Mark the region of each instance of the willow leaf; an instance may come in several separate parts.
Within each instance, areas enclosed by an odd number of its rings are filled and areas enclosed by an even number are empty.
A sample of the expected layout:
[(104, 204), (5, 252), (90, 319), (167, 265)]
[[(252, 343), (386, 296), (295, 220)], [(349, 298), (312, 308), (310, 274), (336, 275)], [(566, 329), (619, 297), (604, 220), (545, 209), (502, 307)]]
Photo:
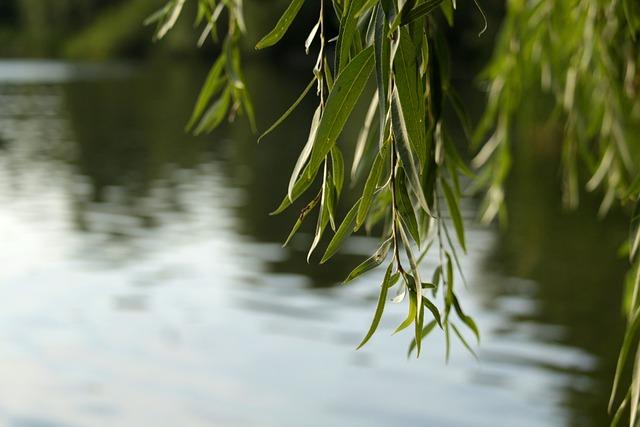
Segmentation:
[(333, 181), (336, 192), (336, 198), (340, 195), (343, 187), (344, 179), (344, 159), (342, 153), (338, 147), (334, 145), (334, 147), (331, 151), (332, 167), (332, 171)]
[(340, 247), (345, 239), (353, 232), (355, 218), (360, 202), (359, 200), (349, 211), (330, 242), (320, 262), (322, 264), (329, 260), (337, 251)]
[(307, 174), (305, 169), (301, 174), (299, 179), (295, 183), (291, 193), (286, 195), (276, 210), (270, 213), (270, 215), (276, 215), (283, 212), (286, 209), (299, 197), (309, 188), (315, 179), (317, 172), (312, 175)]
[(388, 111), (389, 97), (389, 88), (391, 61), (390, 41), (387, 35), (387, 24), (385, 20), (384, 11), (379, 5), (376, 12), (376, 18), (374, 40), (375, 56), (376, 78), (378, 94), (379, 120), (379, 138), (382, 142), (385, 137), (386, 119)]
[(301, 211), (296, 222), (293, 227), (285, 242), (283, 243), (283, 247), (288, 245), (288, 244), (300, 227), (308, 215), (315, 207), (318, 203), (319, 199), (320, 198), (316, 197)]
[(464, 230), (464, 226), (457, 200), (451, 188), (448, 184), (444, 178), (441, 181), (445, 197), (454, 225), (459, 242), (463, 250), (466, 252), (466, 247)]
[(358, 54), (344, 69), (336, 79), (333, 89), (328, 97), (315, 140), (308, 171), (309, 175), (314, 174), (318, 169), (326, 156), (332, 148), (345, 125), (368, 80), (373, 68), (373, 47), (369, 47)]
[(451, 324), (451, 328), (452, 327), (454, 332), (466, 349), (477, 359), (477, 355), (459, 330), (454, 324)]
[(353, 40), (357, 32), (357, 26), (358, 20), (356, 15), (363, 4), (363, 0), (349, 0), (345, 15), (341, 20), (340, 25), (340, 30), (336, 46), (335, 69), (335, 74), (339, 75), (342, 70), (349, 61), (349, 56)]
[(423, 297), (422, 300), (423, 304), (432, 314), (434, 318), (434, 319), (441, 328), (442, 326), (441, 316), (438, 309), (427, 297)]
[(420, 236), (419, 229), (412, 203), (407, 192), (407, 185), (405, 179), (405, 174), (402, 168), (399, 168), (396, 177), (395, 184), (396, 202), (399, 214), (403, 222), (407, 227), (409, 232), (416, 243), (420, 246)]
[(277, 43), (284, 35), (297, 15), (305, 0), (293, 0), (283, 14), (272, 31), (262, 38), (256, 45), (256, 49), (261, 49), (272, 46)]
[(640, 325), (640, 310), (635, 310), (627, 327), (621, 348), (619, 353), (610, 400), (609, 403), (609, 410), (610, 412), (615, 401), (620, 380), (625, 367), (629, 352), (634, 341)]
[(480, 342), (480, 336), (479, 329), (473, 319), (464, 313), (458, 300), (457, 296), (453, 295), (453, 302), (455, 310), (458, 316), (467, 326), (474, 334), (478, 342)]
[(218, 100), (212, 105), (209, 108), (199, 123), (194, 132), (197, 135), (201, 134), (204, 132), (209, 132), (218, 126), (224, 119), (229, 107), (231, 95), (231, 91), (230, 87), (227, 87)]
[(186, 127), (187, 130), (191, 130), (204, 111), (212, 96), (215, 95), (225, 82), (225, 77), (221, 74), (225, 66), (225, 55), (219, 55), (219, 56), (208, 74), (204, 84), (200, 92), (190, 119)]
[(344, 282), (345, 284), (350, 282), (364, 273), (369, 271), (378, 266), (383, 262), (387, 255), (391, 246), (391, 237), (385, 241), (381, 245), (372, 256), (356, 267), (347, 277)]
[(420, 98), (424, 92), (418, 73), (417, 57), (418, 50), (412, 40), (408, 28), (401, 28), (399, 44), (394, 61), (394, 73), (397, 92), (407, 133), (407, 137), (422, 166), (426, 161), (425, 102)]
[(358, 230), (365, 220), (374, 197), (374, 193), (378, 182), (382, 173), (386, 145), (377, 153), (364, 187), (361, 200), (358, 211), (355, 228)]
[(407, 328), (416, 318), (416, 312), (417, 314), (416, 305), (416, 297), (414, 292), (410, 292), (409, 301), (409, 309), (406, 317), (404, 321), (398, 326), (394, 332), (395, 334)]
[(306, 96), (314, 85), (316, 80), (315, 75), (310, 82), (300, 95), (295, 101), (273, 124), (264, 132), (257, 138), (259, 143), (263, 138), (269, 134), (285, 121), (298, 106)]
[(401, 21), (399, 25), (404, 25), (408, 24), (429, 14), (435, 10), (444, 0), (426, 0), (426, 1), (418, 5), (408, 12)]
[[(295, 164), (288, 186), (287, 193), (290, 200), (293, 201), (293, 193), (300, 174), (310, 155), (312, 150), (313, 142), (314, 141), (322, 111), (320, 106), (318, 106), (312, 119), (310, 130), (307, 142), (303, 148)], [(304, 177), (300, 178), (304, 180)]]
[[(436, 325), (436, 321), (432, 320), (425, 326), (423, 328), (420, 335), (421, 339), (422, 340), (423, 340), (432, 332)], [(412, 353), (416, 347), (416, 338), (414, 337), (411, 342), (408, 349), (407, 353), (407, 357), (410, 357)]]
[(630, 235), (630, 258), (634, 258), (640, 246), (640, 199), (638, 199), (632, 218), (631, 222)]
[(365, 345), (373, 335), (376, 331), (383, 314), (384, 309), (386, 302), (388, 290), (392, 285), (392, 274), (391, 276), (393, 264), (389, 264), (384, 277), (379, 296), (376, 309), (374, 315), (372, 322), (369, 329), (367, 333), (357, 348), (358, 350)]
[(395, 146), (401, 160), (405, 168), (409, 185), (420, 206), (427, 214), (431, 214), (420, 180), (420, 173), (413, 156), (413, 152), (406, 127), (404, 118), (398, 96), (397, 91), (394, 91), (392, 99), (391, 111), (393, 136), (396, 142)]

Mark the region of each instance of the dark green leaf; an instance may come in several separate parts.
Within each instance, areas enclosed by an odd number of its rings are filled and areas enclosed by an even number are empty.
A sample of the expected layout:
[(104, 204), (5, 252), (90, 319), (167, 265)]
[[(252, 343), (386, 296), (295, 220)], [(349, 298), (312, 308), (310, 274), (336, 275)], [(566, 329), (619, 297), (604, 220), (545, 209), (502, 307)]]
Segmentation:
[(301, 102), (306, 96), (314, 85), (316, 81), (315, 75), (310, 82), (301, 94), (296, 100), (274, 124), (258, 137), (258, 142), (260, 142), (264, 137), (270, 133), (289, 117), (289, 116), (298, 106)]
[(429, 14), (435, 10), (444, 0), (426, 0), (426, 1), (418, 5), (405, 15), (400, 24), (400, 25), (404, 25), (408, 24)]
[(293, 227), (291, 231), (283, 245), (284, 246), (288, 245), (288, 244), (300, 227), (308, 215), (319, 202), (319, 198), (316, 197), (301, 211), (296, 222)]
[(385, 20), (384, 11), (380, 5), (376, 12), (376, 19), (374, 40), (375, 54), (376, 78), (378, 92), (379, 122), (379, 138), (382, 142), (385, 137), (386, 120), (389, 107), (389, 88), (391, 61), (390, 50), (390, 42), (386, 32), (387, 25)]
[[(423, 340), (432, 332), (436, 325), (436, 321), (432, 319), (427, 325), (423, 327), (421, 334), (420, 333), (421, 340)], [(416, 338), (414, 337), (409, 346), (407, 354), (407, 357), (410, 357), (413, 351), (416, 347)]]
[(386, 302), (388, 289), (392, 286), (392, 275), (391, 275), (393, 264), (389, 264), (384, 277), (379, 296), (377, 305), (373, 319), (370, 327), (366, 335), (356, 349), (359, 349), (366, 344), (376, 331), (383, 314), (384, 309)]
[(480, 335), (479, 330), (474, 320), (470, 317), (464, 313), (458, 300), (457, 296), (453, 295), (453, 302), (455, 310), (458, 316), (467, 326), (474, 334), (478, 342), (480, 341)]
[(635, 209), (631, 220), (630, 237), (630, 258), (634, 258), (640, 246), (640, 198), (636, 203)]
[(219, 55), (211, 69), (200, 92), (190, 119), (186, 127), (187, 130), (191, 130), (201, 116), (212, 97), (214, 95), (221, 89), (225, 81), (225, 78), (222, 74), (225, 64), (226, 55)]
[(391, 240), (390, 238), (385, 241), (382, 244), (373, 255), (355, 268), (347, 277), (344, 282), (345, 284), (350, 282), (361, 275), (368, 271), (369, 271), (378, 266), (383, 262), (387, 255), (391, 245)]
[(344, 69), (335, 82), (334, 87), (329, 96), (317, 132), (307, 174), (311, 175), (315, 173), (335, 143), (358, 100), (368, 80), (373, 68), (373, 47), (369, 47), (358, 54)]
[(343, 242), (345, 238), (349, 236), (353, 231), (355, 218), (360, 202), (359, 200), (349, 211), (327, 247), (326, 251), (321, 260), (320, 263), (324, 263), (332, 257), (337, 251)]
[(362, 7), (364, 0), (349, 0), (345, 15), (340, 22), (340, 30), (336, 46), (335, 69), (335, 74), (339, 75), (342, 70), (349, 63), (349, 56), (352, 44), (357, 32), (357, 26), (358, 20), (356, 15), (360, 8)]
[(292, 1), (279, 20), (273, 30), (261, 39), (256, 45), (256, 49), (262, 49), (276, 44), (284, 35), (297, 15), (305, 0), (292, 0)]
[(335, 147), (331, 150), (332, 168), (332, 173), (334, 185), (336, 192), (336, 196), (339, 196), (341, 193), (344, 181), (344, 161), (342, 153), (338, 147), (334, 146)]
[(418, 74), (418, 51), (407, 28), (401, 28), (399, 46), (394, 61), (395, 81), (405, 127), (407, 132), (407, 137), (417, 156), (419, 164), (423, 165), (426, 161), (425, 104), (421, 97), (424, 93), (421, 80)]
[(454, 324), (451, 324), (452, 329), (453, 328), (454, 332), (464, 346), (476, 359), (478, 358), (475, 352), (458, 329)]
[(221, 124), (228, 110), (231, 96), (231, 90), (228, 86), (218, 100), (207, 110), (194, 132), (197, 135), (201, 134), (204, 132), (209, 132)]
[(394, 332), (395, 334), (407, 328), (416, 318), (417, 311), (416, 306), (416, 296), (414, 292), (410, 292), (409, 304), (409, 308), (407, 316), (404, 321), (400, 324)]
[(440, 313), (438, 309), (427, 297), (422, 297), (423, 304), (432, 314), (435, 320), (440, 327), (442, 327), (441, 317)]
[(395, 185), (396, 202), (398, 211), (402, 220), (407, 227), (412, 237), (417, 244), (420, 245), (420, 235), (415, 213), (412, 203), (407, 192), (407, 185), (405, 181), (405, 176), (403, 168), (399, 168), (396, 174)]
[(389, 146), (386, 143), (378, 153), (375, 158), (370, 172), (364, 187), (360, 205), (358, 211), (356, 222), (356, 229), (359, 229), (364, 222), (368, 213), (371, 204), (373, 200), (373, 196), (375, 191), (383, 169), (383, 164), (385, 156), (385, 148)]
[(463, 250), (466, 252), (466, 248), (464, 230), (464, 226), (457, 200), (451, 189), (445, 179), (441, 180), (443, 190), (456, 232), (459, 242)]

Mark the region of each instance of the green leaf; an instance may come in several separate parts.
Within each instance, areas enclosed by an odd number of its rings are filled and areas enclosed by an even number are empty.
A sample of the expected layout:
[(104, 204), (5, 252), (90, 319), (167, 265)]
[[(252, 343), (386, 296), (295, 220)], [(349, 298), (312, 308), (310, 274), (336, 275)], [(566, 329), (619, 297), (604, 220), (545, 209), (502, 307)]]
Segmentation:
[(374, 39), (375, 56), (376, 78), (378, 94), (379, 120), (379, 138), (381, 142), (385, 139), (386, 120), (389, 109), (389, 87), (391, 63), (390, 42), (389, 37), (387, 37), (387, 26), (382, 6), (378, 6), (376, 13), (376, 17)]
[(454, 294), (453, 298), (453, 302), (455, 310), (458, 316), (474, 334), (478, 342), (480, 342), (480, 336), (479, 329), (473, 319), (464, 313), (459, 302), (458, 298)]
[(434, 11), (444, 0), (427, 0), (420, 4), (415, 7), (404, 16), (399, 25), (406, 25), (427, 15)]
[(409, 299), (409, 308), (407, 316), (403, 322), (396, 329), (393, 334), (395, 334), (405, 329), (412, 324), (416, 317), (417, 310), (416, 309), (416, 296), (414, 292), (410, 292)]
[(204, 111), (211, 98), (221, 89), (225, 81), (225, 77), (221, 74), (225, 66), (225, 55), (220, 55), (211, 68), (211, 69), (200, 92), (190, 119), (186, 127), (187, 130), (191, 130)]
[(464, 226), (457, 200), (452, 190), (448, 184), (445, 179), (441, 179), (442, 186), (447, 203), (454, 225), (459, 242), (463, 250), (466, 252), (466, 248), (464, 230)]
[(363, 0), (349, 0), (345, 15), (341, 20), (339, 34), (336, 46), (335, 67), (335, 74), (339, 75), (343, 68), (348, 64), (352, 43), (357, 33), (357, 26), (358, 20), (356, 15), (363, 4)]
[(468, 140), (471, 141), (472, 128), (470, 119), (468, 115), (465, 107), (462, 101), (456, 92), (452, 87), (449, 86), (445, 89), (447, 98), (451, 104), (459, 120), (465, 135)]
[(635, 209), (631, 220), (630, 235), (630, 258), (633, 259), (638, 251), (638, 249), (640, 246), (640, 198), (636, 203)]
[(307, 174), (306, 170), (301, 173), (300, 177), (296, 183), (295, 183), (290, 195), (288, 194), (284, 197), (277, 209), (270, 213), (270, 215), (276, 215), (283, 212), (287, 208), (310, 187), (317, 175), (317, 170), (316, 173), (310, 176)]
[(404, 118), (398, 98), (397, 91), (394, 91), (391, 108), (392, 126), (394, 138), (396, 142), (395, 146), (406, 172), (409, 186), (415, 196), (420, 206), (427, 214), (431, 214), (421, 185), (419, 169), (413, 156), (413, 152), (405, 124)]
[(401, 28), (398, 49), (394, 61), (394, 74), (398, 97), (407, 133), (407, 137), (417, 156), (420, 166), (426, 162), (425, 102), (421, 97), (424, 93), (421, 80), (418, 74), (418, 51), (411, 38), (408, 28)]
[(256, 49), (261, 49), (272, 46), (278, 42), (284, 35), (297, 15), (305, 0), (293, 0), (281, 17), (272, 31), (262, 38), (256, 45)]
[(315, 75), (310, 82), (300, 95), (296, 100), (274, 124), (258, 137), (258, 142), (260, 142), (265, 136), (269, 134), (274, 130), (288, 118), (290, 114), (294, 111), (306, 96), (314, 85), (316, 81)]
[(636, 310), (632, 315), (626, 331), (622, 345), (620, 349), (611, 395), (609, 403), (609, 412), (612, 409), (619, 385), (620, 380), (625, 367), (627, 358), (632, 345), (635, 340), (640, 324), (640, 310)]
[(365, 117), (365, 122), (361, 128), (356, 142), (351, 170), (351, 177), (352, 183), (357, 180), (358, 168), (363, 157), (366, 149), (372, 139), (373, 135), (370, 133), (373, 122), (375, 118), (378, 104), (378, 92), (376, 92), (373, 97)]
[(340, 195), (343, 187), (344, 179), (344, 161), (342, 153), (338, 147), (334, 146), (335, 147), (331, 150), (332, 168), (332, 173), (334, 185), (336, 192), (336, 196)]
[(350, 282), (361, 275), (368, 271), (369, 271), (378, 266), (383, 262), (386, 257), (391, 246), (392, 239), (390, 238), (385, 241), (381, 245), (372, 256), (356, 267), (347, 277), (344, 282), (345, 284)]
[[(287, 193), (290, 200), (293, 201), (293, 193), (300, 176), (300, 173), (303, 169), (311, 153), (313, 144), (321, 116), (321, 106), (318, 106), (315, 111), (313, 116), (307, 141), (300, 154), (293, 169), (287, 189)], [(304, 179), (304, 175), (303, 177), (299, 179)]]
[(396, 202), (399, 214), (403, 222), (407, 227), (409, 232), (416, 243), (420, 246), (420, 235), (415, 213), (412, 203), (407, 192), (407, 188), (405, 180), (405, 174), (403, 169), (399, 168), (396, 174), (395, 185)]
[(325, 169), (325, 174), (323, 182), (323, 187), (321, 195), (320, 210), (315, 233), (314, 238), (307, 255), (307, 262), (309, 262), (310, 258), (320, 241), (327, 226), (331, 219), (332, 213), (331, 196), (332, 198), (332, 188), (330, 178)]
[(212, 105), (209, 108), (204, 115), (194, 132), (197, 135), (201, 134), (204, 132), (209, 132), (218, 126), (219, 126), (225, 117), (230, 103), (231, 93), (231, 88), (227, 87), (218, 100)]
[(313, 175), (318, 169), (326, 156), (332, 148), (345, 125), (368, 80), (373, 68), (373, 47), (369, 47), (358, 54), (344, 69), (335, 82), (334, 87), (329, 96), (318, 128), (307, 174)]
[(386, 149), (385, 148), (389, 145), (384, 145), (382, 149), (378, 153), (375, 158), (372, 167), (365, 184), (361, 199), (361, 202), (358, 211), (355, 228), (358, 230), (366, 218), (371, 205), (376, 187), (382, 173)]
[(283, 247), (288, 245), (288, 244), (300, 227), (308, 215), (315, 207), (319, 203), (319, 199), (320, 198), (316, 197), (301, 211), (296, 222), (293, 227), (291, 231), (283, 245)]
[(320, 262), (322, 264), (329, 260), (337, 251), (343, 242), (345, 238), (349, 236), (353, 231), (354, 222), (360, 201), (358, 201), (349, 211), (330, 242)]
[[(436, 325), (436, 321), (432, 320), (425, 326), (424, 326), (420, 335), (422, 341), (423, 340), (432, 332)], [(411, 342), (408, 349), (407, 356), (408, 357), (410, 357), (413, 351), (416, 347), (416, 338), (414, 337)]]
[(434, 319), (441, 328), (442, 326), (441, 316), (438, 309), (428, 298), (423, 296), (422, 300), (423, 304), (432, 314), (434, 318)]
[(330, 91), (333, 90), (334, 82), (330, 67), (326, 58), (325, 56), (324, 63), (324, 74), (327, 85), (327, 86)]
[(478, 358), (476, 353), (468, 343), (462, 334), (456, 326), (452, 322), (451, 327), (453, 328), (454, 332), (464, 346), (476, 359)]
[(373, 335), (376, 331), (383, 314), (384, 309), (386, 302), (388, 290), (392, 285), (392, 275), (391, 275), (393, 264), (389, 264), (384, 277), (379, 296), (376, 309), (374, 315), (372, 322), (369, 329), (367, 333), (357, 348), (358, 350), (365, 345)]

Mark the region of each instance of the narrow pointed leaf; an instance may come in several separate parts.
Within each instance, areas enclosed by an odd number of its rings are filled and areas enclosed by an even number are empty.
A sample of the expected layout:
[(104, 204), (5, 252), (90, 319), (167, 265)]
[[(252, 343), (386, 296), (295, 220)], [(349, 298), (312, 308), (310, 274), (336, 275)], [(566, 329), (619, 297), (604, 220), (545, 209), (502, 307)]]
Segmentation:
[(278, 42), (285, 34), (297, 15), (305, 0), (293, 0), (283, 14), (272, 31), (262, 38), (256, 45), (256, 49), (261, 49), (272, 46)]
[(407, 134), (407, 138), (417, 156), (420, 166), (426, 162), (426, 149), (425, 102), (421, 97), (424, 92), (419, 74), (418, 63), (418, 50), (412, 40), (408, 28), (402, 28), (400, 32), (400, 39), (398, 49), (394, 61), (394, 74), (398, 97)]
[(405, 319), (397, 328), (394, 332), (395, 334), (405, 329), (413, 323), (416, 318), (416, 297), (414, 292), (410, 292), (409, 305), (409, 309), (407, 315)]
[(361, 52), (348, 64), (337, 78), (327, 101), (317, 132), (309, 165), (309, 175), (315, 173), (333, 146), (344, 127), (368, 80), (373, 68), (373, 47), (369, 47)]
[(391, 275), (393, 264), (389, 264), (384, 277), (379, 296), (376, 309), (374, 315), (372, 322), (369, 329), (367, 333), (357, 348), (358, 350), (365, 345), (373, 335), (376, 331), (383, 314), (384, 309), (386, 302), (388, 290), (392, 284)]
[[(432, 319), (427, 325), (423, 327), (421, 334), (420, 333), (421, 340), (424, 340), (434, 329), (436, 325), (436, 321)], [(416, 341), (415, 337), (414, 337), (409, 346), (407, 353), (407, 357), (410, 357), (412, 353), (416, 347)]]
[(466, 252), (466, 247), (464, 230), (464, 226), (457, 200), (452, 190), (444, 178), (441, 181), (445, 197), (454, 225), (459, 242), (463, 250)]
[(287, 119), (292, 112), (296, 109), (301, 102), (306, 96), (314, 85), (316, 80), (315, 75), (310, 82), (293, 104), (288, 108), (279, 119), (263, 133), (259, 136), (258, 141), (259, 142), (266, 136), (274, 130)]
[(369, 175), (365, 184), (358, 211), (356, 222), (356, 229), (359, 229), (365, 220), (372, 202), (376, 188), (378, 182), (382, 173), (386, 144), (381, 151), (379, 151), (375, 158)]
[(383, 262), (387, 255), (389, 251), (391, 244), (391, 239), (389, 238), (384, 242), (372, 256), (356, 267), (347, 277), (344, 282), (345, 284), (350, 282), (361, 275), (369, 271), (378, 266)]
[(338, 250), (345, 239), (353, 232), (355, 219), (360, 201), (358, 201), (350, 210), (345, 217), (343, 221), (330, 242), (320, 262), (322, 264), (331, 258)]

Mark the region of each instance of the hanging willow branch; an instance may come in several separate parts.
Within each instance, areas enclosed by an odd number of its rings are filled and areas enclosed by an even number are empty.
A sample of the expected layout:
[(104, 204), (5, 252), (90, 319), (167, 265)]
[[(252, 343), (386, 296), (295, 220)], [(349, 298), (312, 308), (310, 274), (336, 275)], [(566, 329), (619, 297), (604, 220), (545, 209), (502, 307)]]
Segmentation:
[[(479, 331), (474, 321), (461, 308), (454, 285), (459, 250), (466, 251), (464, 227), (459, 205), (463, 193), (459, 181), (459, 173), (472, 175), (454, 146), (442, 114), (444, 103), (458, 100), (449, 83), (447, 51), (440, 27), (443, 13), (451, 22), (454, 4), (449, 0), (320, 0), (318, 20), (311, 24), (304, 48), (308, 55), (315, 48), (316, 59), (308, 85), (289, 109), (258, 138), (262, 140), (284, 121), (315, 86), (318, 105), (310, 123), (309, 138), (301, 147), (285, 196), (273, 214), (279, 214), (306, 197), (286, 244), (307, 218), (316, 217), (314, 238), (308, 252), (308, 259), (326, 242), (320, 263), (328, 262), (350, 235), (361, 230), (379, 230), (381, 244), (372, 256), (356, 267), (344, 281), (348, 283), (386, 262), (386, 270), (372, 324), (358, 348), (372, 337), (381, 319), (390, 291), (395, 288), (393, 302), (407, 304), (407, 318), (397, 327), (396, 332), (413, 325), (414, 337), (410, 349), (419, 355), (422, 339), (437, 326), (443, 330), (447, 338), (447, 357), (451, 331), (467, 349), (471, 349), (456, 322), (466, 327), (479, 340)], [(240, 0), (198, 0), (197, 24), (205, 26), (200, 41), (209, 36), (217, 40), (217, 23), (225, 15), (228, 23), (222, 51), (209, 73), (187, 128), (198, 133), (211, 131), (227, 117), (233, 118), (238, 112), (245, 112), (253, 123), (253, 113), (240, 67), (238, 37), (244, 30)], [(271, 47), (282, 39), (303, 6), (304, 0), (293, 0), (271, 31), (256, 44), (257, 50)], [(369, 97), (370, 107), (356, 142), (341, 138), (341, 133), (357, 103), (364, 97)], [(173, 0), (148, 20), (158, 24), (157, 38), (163, 37), (175, 22), (185, 0)], [(361, 195), (342, 220), (337, 214), (346, 179)], [(426, 281), (420, 263), (431, 255), (437, 266)], [(343, 150), (354, 150), (354, 160), (347, 175), (343, 157)], [(339, 34), (326, 34), (328, 20), (338, 22)], [(320, 181), (320, 191), (309, 194), (316, 183)], [(372, 94), (368, 82), (375, 79), (375, 89)], [(455, 232), (457, 243), (450, 239)]]
[[(613, 408), (623, 372), (640, 330), (640, 96), (640, 4), (633, 0), (508, 0), (508, 13), (491, 62), (483, 76), (489, 82), (487, 109), (471, 140), (477, 154), (472, 164), (481, 171), (476, 177), (462, 160), (449, 134), (452, 126), (462, 127), (466, 135), (473, 133), (462, 104), (450, 83), (447, 46), (442, 33), (443, 22), (452, 25), (456, 0), (316, 0), (320, 12), (304, 44), (305, 52), (317, 54), (307, 87), (284, 114), (258, 138), (260, 142), (276, 129), (314, 89), (319, 103), (311, 119), (308, 139), (300, 144), (300, 153), (282, 202), (272, 214), (278, 214), (305, 199), (285, 246), (307, 218), (316, 215), (315, 235), (307, 259), (322, 245), (325, 234), (332, 233), (320, 262), (327, 262), (353, 232), (378, 230), (380, 247), (346, 277), (345, 284), (386, 262), (386, 269), (372, 323), (358, 348), (367, 343), (377, 329), (393, 287), (396, 295), (390, 301), (407, 304), (407, 317), (395, 331), (414, 326), (414, 338), (408, 350), (419, 354), (422, 340), (437, 327), (444, 331), (448, 358), (451, 332), (473, 353), (456, 323), (462, 324), (479, 339), (478, 327), (461, 307), (454, 285), (456, 268), (461, 278), (458, 251), (466, 252), (465, 229), (459, 207), (463, 192), (459, 177), (466, 174), (477, 188), (486, 189), (481, 219), (487, 223), (500, 214), (504, 218), (504, 186), (511, 164), (511, 131), (527, 90), (542, 89), (551, 95), (557, 109), (551, 114), (564, 128), (562, 147), (565, 203), (572, 208), (578, 203), (581, 177), (588, 173), (585, 189), (605, 193), (599, 214), (604, 215), (614, 203), (635, 204), (628, 247), (632, 265), (627, 303), (630, 323), (621, 349), (611, 402)], [(226, 19), (222, 50), (205, 81), (187, 128), (197, 133), (210, 132), (225, 120), (244, 112), (255, 130), (253, 110), (241, 70), (239, 39), (245, 28), (242, 13), (242, 0), (199, 0), (196, 24), (204, 27), (199, 43), (210, 37), (217, 43), (219, 20)], [(257, 49), (272, 47), (282, 39), (304, 5), (304, 0), (292, 0), (273, 29), (256, 44)], [(636, 347), (632, 382), (613, 419), (618, 423), (625, 408), (630, 408), (630, 424), (635, 425), (640, 397), (640, 347)], [(186, 0), (173, 0), (147, 20), (157, 25), (156, 39), (163, 37), (176, 22)], [(366, 96), (370, 105), (357, 139), (352, 142), (340, 136), (356, 105)], [(360, 197), (341, 221), (336, 214), (347, 179)], [(459, 116), (454, 125), (443, 118), (442, 111), (447, 102)], [(436, 265), (428, 281), (420, 263), (430, 256)], [(346, 174), (342, 151), (353, 150), (353, 163)], [(338, 22), (339, 34), (327, 34), (327, 21)], [(315, 182), (320, 184), (319, 191), (309, 194)], [(477, 7), (484, 16), (477, 0), (465, 6)], [(369, 80), (375, 80), (375, 92), (370, 91)]]

